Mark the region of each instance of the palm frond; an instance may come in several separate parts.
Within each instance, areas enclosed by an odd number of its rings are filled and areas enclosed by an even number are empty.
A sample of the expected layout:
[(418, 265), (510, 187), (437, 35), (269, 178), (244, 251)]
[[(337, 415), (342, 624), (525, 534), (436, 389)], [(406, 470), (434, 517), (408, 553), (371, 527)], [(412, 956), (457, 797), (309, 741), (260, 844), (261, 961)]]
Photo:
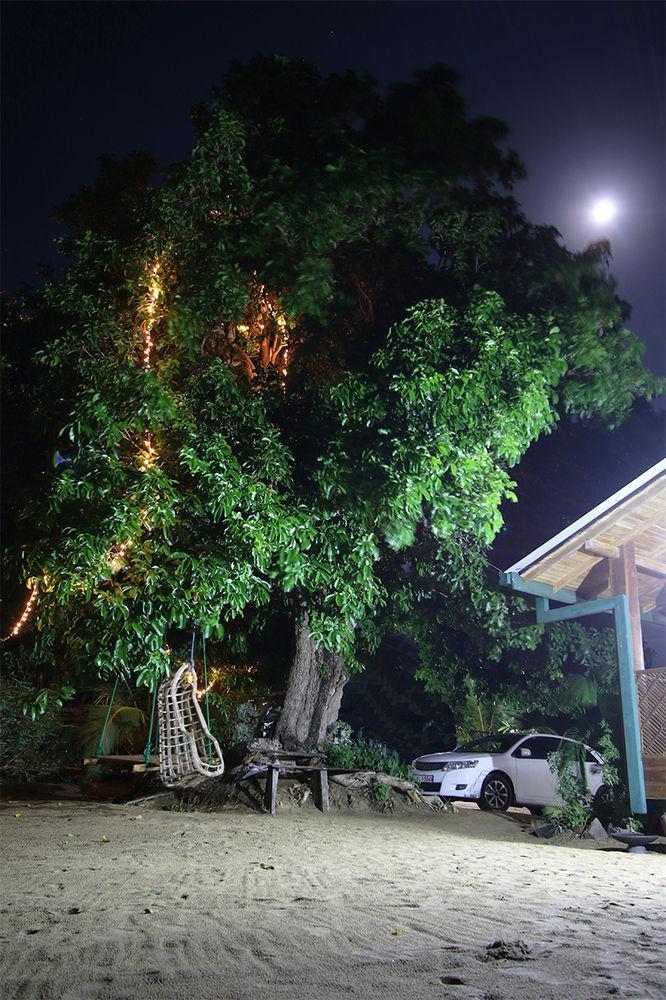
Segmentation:
[[(104, 754), (123, 752), (140, 752), (146, 739), (148, 721), (146, 713), (134, 706), (113, 705), (102, 741), (102, 750)], [(80, 728), (81, 753), (85, 757), (90, 757), (94, 755), (99, 744), (109, 704), (100, 703), (89, 706), (86, 722)]]

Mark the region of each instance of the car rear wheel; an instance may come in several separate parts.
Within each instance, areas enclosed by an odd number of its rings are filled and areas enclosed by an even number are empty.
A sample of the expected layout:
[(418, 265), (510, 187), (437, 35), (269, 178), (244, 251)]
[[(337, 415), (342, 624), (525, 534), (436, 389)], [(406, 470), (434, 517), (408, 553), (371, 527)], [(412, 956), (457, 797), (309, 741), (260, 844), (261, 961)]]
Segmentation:
[(612, 818), (615, 811), (615, 804), (614, 800), (613, 789), (606, 785), (602, 784), (595, 793), (593, 799), (593, 809), (595, 816), (603, 822), (607, 822)]
[(504, 775), (497, 772), (488, 776), (483, 783), (478, 804), (481, 809), (488, 811), (504, 812), (512, 804), (514, 796), (511, 781)]

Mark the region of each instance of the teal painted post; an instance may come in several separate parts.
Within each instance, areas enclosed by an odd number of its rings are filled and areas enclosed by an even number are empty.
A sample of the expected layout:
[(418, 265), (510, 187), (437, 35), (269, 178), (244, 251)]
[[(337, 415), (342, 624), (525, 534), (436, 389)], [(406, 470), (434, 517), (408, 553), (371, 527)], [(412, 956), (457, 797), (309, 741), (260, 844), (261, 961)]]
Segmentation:
[(615, 630), (619, 672), (624, 734), (631, 810), (635, 813), (645, 814), (647, 810), (641, 743), (640, 727), (628, 598), (623, 594), (615, 597)]

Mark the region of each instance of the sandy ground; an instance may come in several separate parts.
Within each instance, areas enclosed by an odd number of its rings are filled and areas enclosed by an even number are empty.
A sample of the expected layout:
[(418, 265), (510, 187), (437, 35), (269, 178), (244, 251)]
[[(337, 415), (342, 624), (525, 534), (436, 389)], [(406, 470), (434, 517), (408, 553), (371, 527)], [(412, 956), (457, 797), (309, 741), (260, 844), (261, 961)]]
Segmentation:
[[(607, 996), (662, 1000), (666, 995), (666, 854), (631, 855), (606, 847), (557, 847), (529, 836), (524, 816), (491, 816), (469, 808), (453, 814), (400, 816), (286, 811), (272, 819), (267, 815), (142, 812), (133, 807), (68, 803), (4, 803), (0, 816), (3, 855), (0, 989), (4, 1000), (181, 1000), (288, 1000), (326, 1000), (344, 997), (413, 999), (462, 997), (468, 1000), (595, 1000)], [(497, 941), (524, 943), (512, 951), (487, 948)]]

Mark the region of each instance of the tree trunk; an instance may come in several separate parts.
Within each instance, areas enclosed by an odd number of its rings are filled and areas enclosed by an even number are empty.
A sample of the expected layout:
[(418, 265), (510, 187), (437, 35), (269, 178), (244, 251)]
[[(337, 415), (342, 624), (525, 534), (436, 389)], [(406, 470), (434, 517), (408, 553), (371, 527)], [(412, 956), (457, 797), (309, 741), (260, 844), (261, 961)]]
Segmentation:
[(308, 618), (305, 614), (296, 624), (295, 646), (284, 705), (277, 726), (276, 735), (286, 749), (310, 750), (318, 745), (324, 737), (329, 726), (338, 719), (344, 685), (349, 678), (343, 656), (316, 645), (310, 636)]

